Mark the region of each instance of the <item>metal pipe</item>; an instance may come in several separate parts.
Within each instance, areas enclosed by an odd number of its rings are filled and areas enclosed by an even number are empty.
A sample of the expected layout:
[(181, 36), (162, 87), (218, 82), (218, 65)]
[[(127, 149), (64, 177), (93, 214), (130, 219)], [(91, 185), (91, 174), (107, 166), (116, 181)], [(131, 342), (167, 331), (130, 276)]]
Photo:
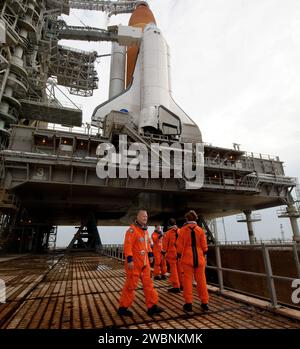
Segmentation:
[(293, 238), (296, 242), (300, 243), (300, 235), (299, 228), (298, 224), (297, 219), (299, 216), (297, 211), (293, 204), (287, 206), (287, 212), (289, 215), (291, 225), (293, 234)]
[[(262, 277), (266, 278), (266, 274), (264, 273), (249, 272), (249, 271), (235, 269), (227, 268), (221, 268), (222, 271), (230, 272), (240, 274), (252, 276)], [(281, 276), (277, 276), (273, 275), (272, 278), (274, 279), (290, 281), (294, 280), (294, 278), (290, 277)], [(212, 266), (207, 266), (208, 269), (218, 270), (220, 268)]]
[(253, 225), (251, 217), (251, 211), (244, 211), (246, 218), (247, 225), (249, 238), (250, 244), (254, 244), (255, 242), (255, 238), (254, 234)]
[(222, 265), (221, 258), (220, 247), (217, 243), (215, 246), (216, 260), (218, 277), (220, 293), (224, 291), (223, 276)]
[(216, 243), (218, 243), (219, 239), (218, 232), (217, 223), (217, 219), (213, 219), (212, 221), (214, 233), (214, 235)]
[(262, 249), (265, 267), (266, 273), (266, 277), (270, 295), (272, 308), (273, 307), (275, 308), (278, 306), (276, 290), (272, 273), (272, 268), (270, 259), (269, 252), (268, 248), (263, 244), (262, 245)]
[(300, 279), (300, 265), (298, 253), (296, 241), (293, 245), (293, 253), (296, 266), (298, 278)]

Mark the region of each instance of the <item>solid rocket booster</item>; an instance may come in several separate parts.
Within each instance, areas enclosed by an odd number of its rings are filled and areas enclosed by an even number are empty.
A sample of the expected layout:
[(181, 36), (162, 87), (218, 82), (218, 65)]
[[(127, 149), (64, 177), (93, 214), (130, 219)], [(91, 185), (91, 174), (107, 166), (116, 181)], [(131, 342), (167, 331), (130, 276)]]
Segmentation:
[(113, 111), (127, 110), (132, 122), (135, 124), (141, 134), (150, 133), (168, 135), (173, 135), (179, 137), (181, 141), (188, 142), (201, 142), (202, 138), (199, 128), (179, 106), (175, 102), (172, 97), (170, 79), (170, 60), (169, 49), (167, 44), (156, 24), (154, 16), (147, 3), (141, 2), (137, 6), (130, 19), (129, 26), (141, 28), (143, 31), (142, 39), (139, 47), (129, 47), (127, 51), (126, 78), (126, 89), (121, 93), (102, 104), (96, 108), (92, 117), (92, 124), (96, 126), (103, 122), (109, 113)]

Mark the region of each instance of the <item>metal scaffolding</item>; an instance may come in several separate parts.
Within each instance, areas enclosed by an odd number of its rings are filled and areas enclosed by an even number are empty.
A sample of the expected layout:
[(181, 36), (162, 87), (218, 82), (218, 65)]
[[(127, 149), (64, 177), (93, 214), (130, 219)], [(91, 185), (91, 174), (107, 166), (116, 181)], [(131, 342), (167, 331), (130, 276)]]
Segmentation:
[(118, 36), (116, 32), (106, 30), (87, 26), (86, 27), (80, 26), (69, 26), (64, 20), (60, 20), (53, 23), (53, 27), (52, 32), (57, 35), (58, 39), (74, 40), (93, 41), (99, 42), (101, 41), (118, 42)]
[(59, 45), (56, 45), (51, 51), (50, 66), (49, 73), (57, 77), (58, 84), (64, 86), (69, 87), (71, 95), (72, 94), (83, 96), (92, 96), (93, 90), (97, 88), (98, 79), (96, 69), (95, 71), (94, 63), (97, 57), (97, 52), (88, 52)]
[[(59, 16), (63, 14), (69, 14), (71, 8), (89, 10), (104, 11), (110, 16), (114, 14), (133, 12), (139, 1), (57, 0), (7, 0), (0, 5), (1, 40), (0, 47), (0, 130), (1, 138), (8, 138), (10, 125), (21, 122), (30, 125), (37, 121), (58, 122), (72, 126), (81, 124), (82, 114), (78, 120), (78, 109), (74, 109), (73, 116), (68, 112), (68, 117), (64, 118), (65, 113), (62, 108), (62, 117), (55, 119), (56, 110), (50, 115), (45, 111), (49, 104), (47, 92), (47, 82), (49, 78), (55, 77), (58, 84), (67, 87), (71, 94), (87, 97), (92, 96), (94, 90), (98, 88), (98, 79), (95, 64), (97, 52), (87, 52), (65, 47), (58, 44), (60, 39), (95, 41), (118, 41), (117, 31), (88, 27), (69, 26)], [(37, 109), (35, 102), (39, 104)]]
[(97, 0), (69, 0), (70, 8), (79, 9), (98, 11), (102, 11), (108, 13), (109, 16), (125, 13), (132, 13), (135, 8), (137, 3), (142, 2), (140, 1), (133, 0), (123, 1), (111, 1), (105, 0), (107, 1)]

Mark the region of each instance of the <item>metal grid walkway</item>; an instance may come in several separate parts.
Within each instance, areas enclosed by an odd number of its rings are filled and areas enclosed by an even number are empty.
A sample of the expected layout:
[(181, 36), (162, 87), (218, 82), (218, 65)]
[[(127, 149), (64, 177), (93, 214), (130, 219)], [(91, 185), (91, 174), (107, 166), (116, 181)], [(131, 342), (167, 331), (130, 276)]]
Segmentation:
[(145, 311), (144, 297), (141, 287), (136, 291), (136, 298), (133, 308), (134, 318), (121, 318), (116, 313), (120, 293), (124, 280), (124, 268), (122, 263), (107, 257), (96, 255), (75, 254), (77, 255), (43, 256), (27, 256), (0, 263), (0, 278), (5, 281), (7, 289), (7, 304), (0, 304), (0, 329), (88, 329), (106, 328), (149, 329), (211, 329), (281, 329), (300, 328), (300, 323), (258, 308), (211, 293), (210, 311), (204, 314), (200, 309), (200, 304), (197, 299), (194, 303), (195, 314), (187, 316), (182, 310), (183, 299), (181, 295), (171, 295), (166, 291), (169, 286), (168, 281), (155, 281), (155, 285), (159, 293), (161, 306), (165, 308), (165, 312), (155, 317), (148, 316)]

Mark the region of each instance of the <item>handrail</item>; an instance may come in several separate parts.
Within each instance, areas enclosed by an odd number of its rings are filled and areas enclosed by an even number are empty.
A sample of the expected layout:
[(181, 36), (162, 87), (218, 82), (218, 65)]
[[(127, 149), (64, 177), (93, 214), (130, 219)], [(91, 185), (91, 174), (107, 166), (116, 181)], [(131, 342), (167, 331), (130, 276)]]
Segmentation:
[(93, 127), (88, 124), (83, 124), (82, 127), (65, 127), (57, 124), (53, 124), (49, 123), (48, 124), (46, 128), (42, 126), (38, 125), (36, 127), (36, 131), (59, 131), (77, 134), (83, 134), (88, 135), (95, 136), (99, 135), (99, 128), (97, 128)]
[[(285, 242), (280, 244), (265, 244), (265, 243), (254, 245), (246, 245), (247, 248), (254, 249), (261, 249), (263, 257), (265, 269), (265, 273), (257, 272), (253, 272), (232, 268), (226, 268), (222, 267), (222, 259), (221, 248), (226, 248), (229, 244), (222, 244), (218, 243), (210, 246), (215, 247), (216, 262), (216, 266), (208, 265), (205, 267), (208, 269), (216, 270), (218, 274), (219, 289), (221, 294), (224, 292), (225, 288), (223, 281), (223, 272), (231, 272), (249, 276), (258, 276), (266, 279), (268, 285), (270, 305), (272, 309), (278, 307), (277, 293), (274, 280), (278, 280), (293, 281), (295, 278), (273, 274), (272, 269), (269, 252), (269, 248), (280, 247), (284, 247), (292, 250), (293, 255), (298, 277), (300, 280), (300, 266), (298, 254), (300, 249), (300, 245), (295, 242), (287, 243)], [(102, 254), (121, 261), (125, 260), (124, 248), (123, 245), (118, 245), (108, 244), (106, 245), (102, 245), (101, 250)]]
[(296, 186), (296, 181), (294, 177), (289, 177), (278, 175), (274, 175), (261, 173), (257, 173), (257, 177), (259, 181), (267, 181), (278, 182), (282, 183), (283, 182), (289, 184), (295, 184)]
[(256, 158), (260, 159), (265, 160), (280, 161), (279, 156), (272, 155), (266, 154), (257, 153), (249, 152), (245, 152), (244, 156), (248, 158)]
[(267, 246), (274, 247), (286, 247), (287, 244), (289, 246), (295, 242), (291, 239), (284, 239), (286, 240), (278, 239), (274, 239), (266, 240), (260, 239), (253, 242), (253, 243), (248, 240), (241, 240), (231, 241), (219, 240), (218, 242), (220, 246), (233, 246), (237, 247), (238, 246), (247, 247), (260, 246), (263, 244)]
[(53, 98), (44, 99), (37, 96), (30, 95), (32, 96), (25, 96), (27, 97), (21, 101), (24, 102), (33, 102), (38, 103), (44, 106), (54, 107), (65, 108), (76, 110), (82, 110), (82, 106), (77, 104), (77, 105), (68, 101), (55, 99)]
[(235, 161), (228, 160), (216, 159), (208, 157), (205, 157), (204, 160), (205, 165), (214, 166), (212, 167), (217, 167), (221, 168), (222, 167), (238, 169), (244, 169), (254, 171), (255, 169), (253, 165), (249, 163), (247, 163), (246, 159), (243, 159)]
[(59, 45), (58, 48), (59, 49), (61, 49), (72, 52), (72, 53), (76, 53), (88, 56), (95, 57), (96, 59), (97, 53), (96, 51), (88, 51), (67, 46), (63, 45)]

